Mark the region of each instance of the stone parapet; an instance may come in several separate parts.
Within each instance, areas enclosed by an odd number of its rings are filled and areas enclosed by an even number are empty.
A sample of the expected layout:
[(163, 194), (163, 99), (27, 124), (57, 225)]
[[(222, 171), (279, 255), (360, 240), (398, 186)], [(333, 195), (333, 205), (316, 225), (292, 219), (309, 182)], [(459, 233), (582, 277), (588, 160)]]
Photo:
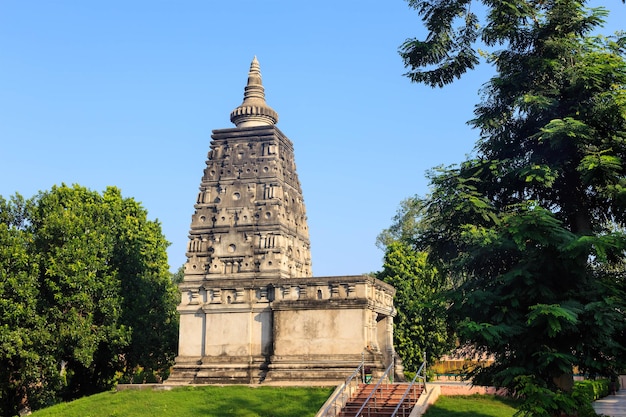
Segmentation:
[[(179, 308), (181, 315), (181, 350), (171, 378), (186, 379), (191, 383), (235, 383), (252, 383), (266, 380), (281, 381), (306, 379), (331, 383), (350, 374), (359, 363), (365, 351), (373, 369), (384, 369), (391, 359), (393, 349), (392, 338), (393, 297), (395, 289), (369, 275), (355, 276), (315, 277), (292, 279), (246, 279), (187, 282), (181, 283), (182, 299)], [(188, 334), (183, 333), (183, 329), (194, 330)]]
[(179, 286), (182, 296), (179, 311), (189, 311), (217, 309), (224, 305), (245, 305), (247, 309), (252, 305), (262, 305), (271, 304), (273, 310), (291, 309), (342, 308), (362, 308), (364, 303), (369, 308), (381, 313), (395, 315), (393, 308), (393, 297), (396, 291), (392, 286), (367, 275), (355, 276), (315, 277), (291, 279), (249, 278), (227, 278), (206, 280), (186, 281)]

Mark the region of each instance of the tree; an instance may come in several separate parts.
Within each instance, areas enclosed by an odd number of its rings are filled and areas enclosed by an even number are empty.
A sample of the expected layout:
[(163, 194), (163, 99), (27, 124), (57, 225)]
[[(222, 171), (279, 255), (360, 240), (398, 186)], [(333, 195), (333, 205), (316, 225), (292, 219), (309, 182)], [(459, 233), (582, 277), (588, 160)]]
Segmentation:
[(0, 196), (0, 401), (0, 414), (12, 416), (32, 405), (36, 407), (47, 404), (55, 396), (53, 387), (58, 378), (54, 358), (45, 348), (54, 342), (45, 320), (37, 311), (38, 285), (38, 265), (30, 259), (32, 235), (25, 230), (25, 219), (26, 203), (20, 195), (16, 195), (8, 202)]
[(117, 262), (112, 262), (117, 232), (114, 214), (97, 193), (81, 187), (54, 186), (51, 191), (39, 193), (33, 200), (34, 211), (29, 216), (31, 224), (29, 228), (34, 237), (34, 247), (40, 272), (38, 279), (39, 288), (38, 309), (50, 325), (55, 344), (51, 347), (66, 383), (62, 395), (67, 399), (100, 391), (112, 385), (115, 373), (125, 369), (120, 355), (130, 342), (131, 330), (121, 322), (123, 296)]
[(176, 272), (171, 274), (171, 279), (174, 284), (178, 284), (184, 281), (184, 265), (181, 265), (177, 270)]
[(397, 288), (394, 303), (397, 313), (394, 323), (394, 347), (402, 359), (405, 370), (415, 372), (426, 358), (430, 364), (445, 354), (449, 353), (453, 347), (453, 337), (447, 325), (447, 301), (444, 296), (451, 283), (427, 260), (427, 253), (416, 250), (416, 243), (421, 231), (419, 199), (410, 198), (401, 202), (400, 208), (394, 217), (392, 225), (377, 236), (377, 246), (385, 251), (383, 270), (375, 276)]
[[(626, 245), (626, 66), (624, 58), (626, 39), (619, 34), (612, 38), (591, 35), (607, 13), (601, 9), (584, 10), (583, 3), (567, 0), (540, 2), (483, 2), (487, 9), (486, 25), (480, 26), (467, 0), (444, 2), (410, 1), (423, 18), (430, 33), (425, 41), (409, 40), (400, 48), (412, 80), (437, 87), (450, 83), (479, 62), (475, 41), (504, 48), (486, 55), (498, 72), (484, 87), (482, 99), (470, 124), (481, 132), (473, 157), (458, 165), (430, 172), (431, 194), (418, 202), (422, 214), (416, 248), (428, 252), (429, 260), (455, 280), (451, 313), (463, 344), (494, 357), (494, 366), (474, 370), (474, 382), (504, 386), (523, 393), (528, 400), (521, 411), (535, 415), (556, 415), (573, 412), (575, 404), (570, 395), (573, 367), (590, 375), (610, 375), (623, 365), (625, 324), (624, 264)], [(458, 31), (452, 27), (460, 15), (463, 23)]]
[(161, 233), (161, 225), (156, 221), (148, 221), (146, 211), (133, 200), (122, 199), (118, 189), (107, 189), (104, 195), (105, 201), (114, 208), (116, 218), (115, 223), (119, 229), (114, 250), (113, 259), (121, 280), (121, 291), (124, 295), (121, 307), (122, 312), (121, 321), (127, 327), (133, 330), (131, 342), (124, 354), (126, 374), (127, 378), (141, 368), (142, 382), (157, 382), (167, 377), (176, 352), (178, 341), (178, 317), (176, 308), (180, 300), (180, 294), (175, 284), (171, 281), (166, 250), (169, 244)]
[(118, 189), (110, 186), (102, 195), (79, 186), (69, 187), (62, 184), (25, 201), (17, 196), (10, 201), (0, 200), (0, 238), (4, 244), (0, 256), (3, 302), (0, 312), (4, 311), (1, 324), (2, 347), (17, 342), (10, 353), (6, 347), (9, 375), (0, 381), (4, 393), (13, 390), (13, 397), (7, 397), (3, 415), (13, 415), (20, 405), (36, 407), (59, 398), (70, 399), (108, 389), (119, 380), (121, 375), (132, 375), (141, 367), (147, 374), (166, 375), (173, 360), (177, 337), (176, 305), (179, 297), (168, 270), (166, 248), (168, 244), (161, 232), (159, 222), (147, 220), (147, 212), (135, 200), (122, 197)]
[(394, 347), (401, 358), (406, 371), (416, 372), (424, 360), (428, 359), (430, 363), (449, 352), (451, 348), (451, 338), (447, 331), (446, 318), (446, 307), (445, 300), (441, 296), (443, 292), (441, 278), (436, 269), (429, 266), (424, 252), (416, 252), (406, 241), (392, 241), (386, 247), (383, 269), (376, 277), (394, 286), (396, 290), (394, 304), (397, 311), (394, 326)]

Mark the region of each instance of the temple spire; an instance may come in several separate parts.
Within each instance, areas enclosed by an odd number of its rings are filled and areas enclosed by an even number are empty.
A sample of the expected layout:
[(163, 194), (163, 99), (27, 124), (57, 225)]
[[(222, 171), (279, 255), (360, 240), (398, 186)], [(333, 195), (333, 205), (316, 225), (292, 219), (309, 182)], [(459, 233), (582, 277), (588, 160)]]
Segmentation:
[(259, 63), (255, 55), (250, 67), (247, 84), (244, 91), (244, 99), (241, 105), (234, 109), (230, 115), (230, 120), (238, 127), (246, 127), (270, 125), (276, 124), (278, 120), (278, 114), (265, 102), (265, 93), (262, 81)]

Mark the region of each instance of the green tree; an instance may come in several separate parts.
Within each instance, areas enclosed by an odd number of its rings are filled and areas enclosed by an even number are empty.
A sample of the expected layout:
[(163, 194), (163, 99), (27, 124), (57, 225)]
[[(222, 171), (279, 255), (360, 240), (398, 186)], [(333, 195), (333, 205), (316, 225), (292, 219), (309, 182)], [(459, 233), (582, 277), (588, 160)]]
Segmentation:
[[(527, 400), (521, 411), (534, 415), (556, 415), (573, 412), (575, 404), (570, 394), (573, 367), (591, 375), (611, 375), (622, 365), (625, 317), (624, 270), (626, 201), (626, 65), (624, 58), (626, 40), (619, 34), (611, 39), (591, 35), (607, 13), (601, 9), (586, 10), (583, 3), (568, 0), (495, 2), (486, 2), (486, 23), (480, 25), (467, 0), (444, 2), (410, 1), (424, 20), (429, 33), (426, 41), (409, 40), (400, 48), (412, 80), (436, 87), (448, 84), (478, 63), (477, 41), (503, 48), (485, 55), (498, 72), (484, 87), (482, 101), (475, 109), (476, 118), (469, 123), (481, 132), (474, 156), (459, 165), (430, 172), (431, 194), (418, 202), (422, 213), (416, 249), (427, 251), (430, 260), (454, 279), (456, 287), (452, 295), (452, 320), (464, 345), (494, 357), (495, 365), (474, 371), (475, 382), (508, 387), (524, 394)], [(460, 20), (460, 29), (453, 27)]]
[(124, 364), (119, 354), (130, 342), (131, 330), (121, 323), (123, 297), (117, 263), (111, 262), (116, 239), (116, 229), (115, 218), (98, 193), (81, 187), (54, 186), (51, 191), (41, 193), (33, 199), (34, 209), (30, 216), (31, 226), (40, 273), (39, 279), (40, 293), (38, 299), (39, 309), (50, 325), (55, 342), (51, 347), (67, 384), (62, 394), (67, 399), (100, 391), (113, 385), (115, 373), (124, 370)]
[(174, 284), (178, 284), (184, 281), (184, 269), (185, 269), (184, 265), (181, 265), (177, 270), (176, 272), (171, 274), (171, 279)]
[(48, 352), (46, 347), (53, 343), (50, 330), (37, 308), (37, 301), (39, 293), (37, 263), (32, 261), (32, 235), (25, 229), (26, 203), (18, 194), (8, 201), (0, 197), (0, 415), (14, 416), (31, 405), (36, 407), (48, 404), (55, 396), (53, 386), (59, 380), (53, 356)]
[(35, 407), (58, 398), (69, 399), (107, 389), (117, 382), (122, 374), (132, 375), (140, 368), (156, 378), (166, 375), (174, 358), (177, 336), (176, 306), (179, 296), (175, 285), (171, 282), (166, 253), (167, 244), (158, 222), (148, 220), (146, 211), (134, 199), (122, 197), (118, 189), (110, 187), (102, 194), (77, 186), (70, 187), (63, 185), (41, 193), (26, 202), (17, 195), (10, 201), (0, 200), (0, 235), (3, 245), (0, 260), (3, 303), (0, 307), (2, 314), (0, 346), (11, 346), (11, 341), (18, 342), (6, 356), (9, 363), (7, 377), (1, 380), (2, 392), (13, 390), (13, 397), (3, 395), (6, 405), (3, 410), (4, 415), (15, 415), (15, 409), (25, 405)]
[(447, 301), (444, 296), (450, 284), (445, 275), (441, 274), (433, 265), (428, 262), (427, 253), (417, 250), (416, 244), (421, 232), (421, 209), (418, 198), (410, 198), (402, 201), (390, 227), (382, 231), (377, 238), (377, 246), (385, 251), (383, 270), (376, 277), (396, 287), (394, 302), (397, 313), (394, 323), (394, 345), (397, 352), (402, 359), (406, 370), (416, 372), (426, 356), (430, 364), (453, 349), (453, 337), (447, 325)]
[(402, 359), (406, 371), (416, 372), (426, 358), (431, 363), (451, 350), (451, 338), (447, 331), (445, 299), (441, 298), (442, 288), (441, 275), (427, 263), (427, 255), (423, 252), (416, 252), (406, 241), (392, 241), (386, 247), (383, 269), (376, 277), (392, 285), (396, 288), (394, 303), (397, 313), (394, 323), (394, 344), (396, 351)]
[(158, 221), (147, 221), (147, 211), (133, 200), (121, 198), (119, 190), (110, 188), (103, 194), (108, 206), (113, 207), (116, 218), (115, 223), (118, 228), (116, 243), (114, 247), (113, 262), (121, 279), (121, 291), (123, 295), (121, 320), (124, 325), (132, 330), (132, 340), (124, 355), (126, 376), (134, 374), (141, 368), (142, 382), (158, 382), (169, 375), (169, 369), (174, 359), (178, 342), (178, 317), (176, 308), (180, 300), (180, 295), (176, 286), (171, 280), (166, 251), (169, 244), (161, 233), (161, 227)]

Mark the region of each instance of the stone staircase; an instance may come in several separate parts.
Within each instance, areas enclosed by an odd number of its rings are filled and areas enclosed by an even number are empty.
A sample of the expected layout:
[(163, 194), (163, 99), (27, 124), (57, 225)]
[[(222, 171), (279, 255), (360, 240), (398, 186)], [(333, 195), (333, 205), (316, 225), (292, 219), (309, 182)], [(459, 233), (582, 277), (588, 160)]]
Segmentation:
[[(408, 383), (390, 383), (379, 385), (375, 393), (371, 394), (377, 384), (360, 384), (354, 395), (347, 401), (338, 417), (391, 417), (394, 411), (402, 399), (409, 385)], [(424, 386), (415, 384), (411, 388), (397, 414), (400, 417), (408, 417), (422, 392)], [(367, 403), (359, 415), (358, 412), (367, 400)]]

